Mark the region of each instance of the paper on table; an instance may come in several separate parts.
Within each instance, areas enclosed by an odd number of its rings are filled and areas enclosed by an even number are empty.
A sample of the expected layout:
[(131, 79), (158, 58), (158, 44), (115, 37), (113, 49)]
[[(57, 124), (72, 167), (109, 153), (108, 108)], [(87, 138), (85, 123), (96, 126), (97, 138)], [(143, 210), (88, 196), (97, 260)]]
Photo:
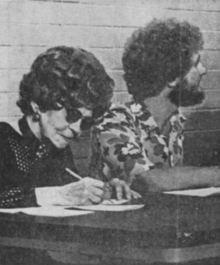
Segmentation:
[(47, 206), (45, 207), (36, 207), (24, 208), (6, 209), (0, 209), (0, 212), (6, 213), (10, 213), (12, 214), (21, 212), (30, 215), (40, 216), (57, 217), (62, 217), (73, 216), (84, 215), (89, 214), (94, 212), (90, 211), (85, 211), (75, 210), (71, 211), (67, 210), (63, 207), (59, 206)]
[(135, 205), (109, 205), (99, 204), (97, 205), (80, 206), (76, 206), (68, 208), (69, 209), (78, 209), (92, 211), (111, 211), (116, 212), (125, 211), (136, 210), (141, 208), (145, 206), (143, 204)]
[(166, 194), (180, 195), (191, 196), (205, 197), (218, 194), (220, 195), (220, 187), (211, 187), (209, 188), (195, 189), (185, 190), (181, 190), (175, 191), (163, 192)]
[(119, 200), (115, 199), (111, 199), (109, 200), (103, 200), (101, 204), (104, 205), (119, 205), (127, 203), (129, 201), (127, 199), (123, 199)]

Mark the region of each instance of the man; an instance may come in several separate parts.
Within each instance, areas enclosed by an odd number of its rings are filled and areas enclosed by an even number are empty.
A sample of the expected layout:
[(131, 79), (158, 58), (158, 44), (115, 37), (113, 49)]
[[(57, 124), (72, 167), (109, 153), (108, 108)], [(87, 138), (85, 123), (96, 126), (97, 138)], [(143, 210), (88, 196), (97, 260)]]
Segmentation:
[(132, 101), (121, 105), (112, 105), (110, 109), (99, 122), (93, 130), (92, 135), (92, 153), (90, 165), (91, 170), (106, 180), (116, 176), (124, 180), (134, 188), (143, 193), (150, 192), (220, 185), (219, 169), (215, 167), (204, 168), (178, 167), (182, 165), (183, 151), (182, 145), (183, 139), (183, 129), (185, 118), (180, 114), (179, 107), (182, 106), (186, 107), (201, 103), (204, 98), (204, 93), (200, 87), (200, 81), (206, 70), (200, 59), (200, 52), (203, 47), (203, 39), (199, 28), (185, 22), (179, 22), (175, 19), (159, 20), (155, 19), (146, 26), (135, 31), (126, 44), (122, 60), (125, 73), (124, 76), (129, 92), (133, 97)]

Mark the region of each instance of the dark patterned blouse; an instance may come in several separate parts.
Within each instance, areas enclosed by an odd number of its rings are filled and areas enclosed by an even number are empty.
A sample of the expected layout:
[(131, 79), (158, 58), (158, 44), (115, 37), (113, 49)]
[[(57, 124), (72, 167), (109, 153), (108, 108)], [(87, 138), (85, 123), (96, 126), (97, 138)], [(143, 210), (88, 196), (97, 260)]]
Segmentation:
[(183, 151), (182, 147), (183, 141), (183, 125), (185, 121), (184, 117), (178, 113), (171, 117), (167, 137), (161, 134), (157, 124), (145, 105), (139, 104), (132, 102), (121, 105), (112, 105), (110, 109), (97, 123), (94, 127), (91, 134), (91, 142), (90, 175), (94, 177), (98, 176), (105, 181), (115, 177), (125, 180), (130, 185), (134, 178), (143, 172), (154, 168), (169, 167), (182, 165), (183, 155)]
[(63, 149), (56, 149), (49, 140), (39, 141), (31, 131), (24, 117), (19, 122), (19, 126), (21, 134), (16, 131), (7, 123), (0, 123), (0, 207), (4, 208), (37, 206), (35, 192), (34, 188), (39, 187), (60, 186), (75, 181), (65, 170), (66, 166), (72, 170), (77, 171), (74, 165), (73, 156), (70, 147)]

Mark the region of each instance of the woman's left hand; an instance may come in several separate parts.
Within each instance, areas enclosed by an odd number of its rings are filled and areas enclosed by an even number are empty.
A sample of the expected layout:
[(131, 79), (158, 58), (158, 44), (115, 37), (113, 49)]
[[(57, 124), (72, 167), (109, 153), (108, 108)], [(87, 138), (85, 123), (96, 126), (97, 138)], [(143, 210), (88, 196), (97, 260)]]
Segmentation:
[(140, 198), (142, 196), (136, 192), (130, 189), (129, 185), (124, 181), (117, 178), (115, 178), (105, 183), (104, 192), (104, 198), (102, 199), (111, 199), (114, 192), (116, 194), (116, 198), (119, 200), (123, 199), (128, 199), (128, 200)]

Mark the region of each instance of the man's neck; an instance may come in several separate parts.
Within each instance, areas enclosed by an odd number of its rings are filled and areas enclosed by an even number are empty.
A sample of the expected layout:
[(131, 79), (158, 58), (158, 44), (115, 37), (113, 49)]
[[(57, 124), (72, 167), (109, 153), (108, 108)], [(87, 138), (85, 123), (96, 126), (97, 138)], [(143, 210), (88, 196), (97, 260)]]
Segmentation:
[(178, 111), (178, 107), (172, 103), (170, 101), (168, 97), (169, 92), (170, 90), (169, 88), (165, 88), (158, 96), (154, 97), (146, 98), (144, 102), (150, 112), (154, 118), (161, 132), (162, 132), (167, 122), (171, 117), (173, 115)]

